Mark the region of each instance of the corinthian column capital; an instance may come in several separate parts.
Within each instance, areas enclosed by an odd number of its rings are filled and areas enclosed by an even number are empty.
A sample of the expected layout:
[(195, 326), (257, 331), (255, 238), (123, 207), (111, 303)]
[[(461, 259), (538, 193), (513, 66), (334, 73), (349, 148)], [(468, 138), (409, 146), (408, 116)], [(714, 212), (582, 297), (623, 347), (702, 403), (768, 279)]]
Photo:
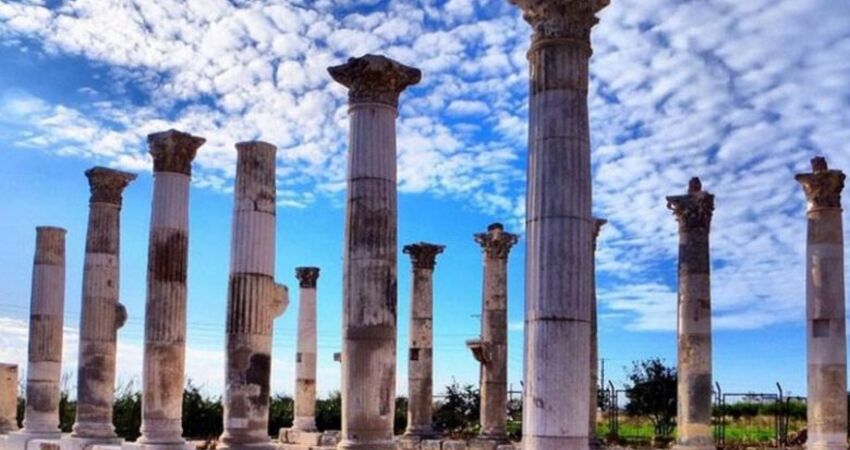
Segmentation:
[(589, 42), (591, 28), (599, 22), (595, 14), (608, 5), (610, 0), (510, 0), (510, 2), (520, 8), (523, 12), (523, 17), (531, 26), (534, 31), (533, 40), (538, 40), (556, 38), (566, 38), (579, 39)]
[(807, 198), (809, 211), (824, 208), (841, 208), (841, 195), (846, 177), (842, 171), (829, 169), (825, 158), (821, 157), (816, 157), (811, 160), (812, 173), (799, 174), (794, 177), (802, 186)]
[(403, 253), (410, 255), (413, 266), (416, 269), (434, 269), (436, 262), (436, 256), (444, 251), (445, 246), (432, 244), (424, 242), (407, 245), (403, 247)]
[(121, 206), (122, 201), (122, 195), (124, 190), (129, 183), (136, 179), (137, 175), (135, 174), (102, 167), (95, 167), (86, 171), (85, 174), (88, 179), (91, 193), (90, 200), (91, 203), (107, 203)]
[(593, 218), (593, 245), (595, 251), (597, 244), (597, 240), (602, 227), (609, 222), (608, 220), (600, 218)]
[(320, 268), (316, 267), (296, 267), (296, 277), (299, 281), (299, 286), (302, 288), (311, 288), (315, 289), (317, 285), (317, 280), (319, 277), (320, 272)]
[(499, 223), (489, 225), (487, 233), (479, 233), (474, 235), (475, 242), (481, 245), (482, 249), (489, 258), (500, 259), (506, 259), (511, 249), (518, 241), (518, 235), (510, 233), (504, 231), (503, 225)]
[(679, 196), (667, 196), (667, 206), (673, 213), (676, 217), (681, 229), (709, 229), (714, 209), (714, 195), (702, 190), (702, 185), (699, 178), (695, 177), (690, 180), (687, 194)]
[(149, 134), (147, 138), (149, 149), (149, 153), (152, 155), (154, 164), (154, 172), (171, 172), (191, 175), (191, 164), (195, 156), (197, 151), (206, 141), (204, 138), (193, 136), (189, 134), (172, 129), (164, 132)]
[(421, 71), (380, 55), (368, 54), (358, 58), (350, 58), (347, 63), (328, 68), (328, 72), (335, 81), (349, 88), (349, 103), (353, 105), (357, 103), (382, 103), (393, 107), (397, 107), (400, 94), (409, 86), (417, 84), (421, 78)]

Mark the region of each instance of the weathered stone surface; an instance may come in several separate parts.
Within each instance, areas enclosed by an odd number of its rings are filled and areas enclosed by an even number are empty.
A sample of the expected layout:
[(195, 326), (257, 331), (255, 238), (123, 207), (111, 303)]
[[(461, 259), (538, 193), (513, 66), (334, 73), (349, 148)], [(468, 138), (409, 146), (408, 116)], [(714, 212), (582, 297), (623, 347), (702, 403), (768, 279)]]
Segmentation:
[(295, 272), (301, 289), (298, 316), (298, 329), (296, 363), (296, 384), (295, 388), (293, 429), (304, 431), (316, 431), (315, 416), (316, 396), (317, 348), (317, 281), (321, 270), (317, 267), (298, 267)]
[(841, 196), (846, 176), (840, 170), (830, 170), (824, 158), (813, 158), (812, 163), (812, 172), (795, 176), (806, 194), (808, 206), (806, 286), (807, 322), (808, 439), (806, 446), (809, 450), (831, 450), (846, 449), (848, 412), (846, 399), (847, 381), (844, 247)]
[(668, 208), (672, 210), (679, 224), (679, 255), (678, 274), (679, 278), (678, 311), (678, 368), (677, 449), (710, 449), (714, 447), (711, 428), (712, 386), (711, 293), (710, 284), (709, 232), (714, 208), (714, 196), (702, 190), (702, 184), (697, 177), (690, 181), (687, 195), (667, 197)]
[(86, 448), (96, 443), (109, 444), (120, 444), (121, 440), (117, 440), (112, 422), (115, 375), (117, 330), (126, 322), (126, 309), (119, 303), (120, 213), (124, 189), (136, 178), (136, 174), (100, 167), (95, 167), (84, 172), (89, 182), (91, 193), (83, 278), (82, 311), (81, 309), (76, 413), (72, 436), (62, 439), (63, 450), (72, 450)]
[(442, 450), (467, 450), (467, 443), (464, 441), (442, 441)]
[[(597, 23), (595, 14), (607, 4), (607, 0), (510, 0), (520, 8), (534, 31), (528, 55), (530, 70), (528, 187), (526, 205), (526, 271), (525, 358), (523, 424), (523, 447), (527, 450), (586, 450), (588, 446), (588, 404), (591, 319), (592, 239), (590, 145), (587, 99), (591, 28)], [(565, 385), (563, 379), (575, 380)]]
[(599, 364), (598, 357), (598, 308), (596, 290), (596, 273), (595, 254), (597, 247), (597, 240), (602, 227), (608, 222), (604, 219), (594, 218), (593, 247), (594, 252), (593, 267), (591, 309), (591, 347), (590, 360), (591, 380), (590, 387), (588, 435), (589, 439), (589, 445), (592, 449), (603, 447), (603, 443), (597, 436), (598, 387), (599, 383), (598, 368)]
[(141, 437), (134, 443), (124, 443), (125, 449), (164, 450), (176, 450), (189, 447), (181, 435), (182, 397), (184, 385), (186, 321), (186, 286), (188, 254), (188, 208), (191, 162), (204, 140), (175, 130), (148, 135), (148, 141), (154, 167), (154, 178), (151, 225), (149, 237), (144, 356)]
[(226, 336), (226, 381), (224, 401), (224, 430), (220, 440), (220, 448), (237, 449), (269, 448), (273, 446), (268, 434), (273, 319), (283, 313), (287, 300), (280, 299), (281, 287), (274, 280), (275, 258), (276, 194), (276, 146), (263, 142), (243, 142), (237, 144), (237, 167), (234, 194), (234, 218), (232, 228), (230, 278), (229, 282)]
[(444, 246), (422, 242), (416, 244), (406, 245), (403, 249), (404, 253), (410, 255), (412, 264), (412, 280), (408, 364), (408, 420), (405, 437), (421, 439), (435, 435), (432, 427), (433, 363), (433, 273), (436, 262), (436, 256), (444, 251)]
[(394, 448), (393, 431), (396, 373), (397, 249), (396, 137), (395, 126), (397, 97), (403, 89), (419, 80), (419, 71), (382, 57), (369, 55), (329, 69), (332, 78), (349, 88), (350, 142), (347, 173), (346, 222), (344, 243), (342, 395), (342, 438), (339, 449), (389, 450)]
[(506, 232), (500, 223), (489, 225), (487, 233), (475, 234), (475, 241), (482, 247), (484, 272), (483, 277), (481, 338), (469, 341), (468, 345), (477, 361), (481, 362), (480, 379), (481, 405), (480, 410), (480, 427), (479, 439), (470, 443), (471, 448), (492, 449), (497, 445), (508, 441), (506, 430), (507, 408), (507, 261), (510, 250), (518, 241), (518, 235)]
[(18, 430), (17, 419), (16, 421), (18, 385), (18, 366), (13, 364), (0, 363), (0, 434), (4, 434)]

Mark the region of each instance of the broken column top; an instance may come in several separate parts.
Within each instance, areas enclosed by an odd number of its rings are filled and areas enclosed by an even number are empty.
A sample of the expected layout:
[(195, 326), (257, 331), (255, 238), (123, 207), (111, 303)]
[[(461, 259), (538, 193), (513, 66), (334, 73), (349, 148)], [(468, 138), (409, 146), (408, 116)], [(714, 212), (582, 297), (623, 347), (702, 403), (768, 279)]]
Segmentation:
[(495, 223), (488, 226), (488, 233), (479, 233), (474, 235), (475, 242), (481, 245), (483, 250), (489, 258), (503, 259), (507, 258), (510, 250), (518, 241), (519, 236), (511, 233), (505, 232), (502, 224)]
[(137, 178), (136, 174), (98, 166), (87, 170), (84, 175), (88, 178), (91, 193), (90, 200), (91, 203), (106, 203), (116, 205), (121, 205), (123, 191), (130, 183)]
[(403, 253), (410, 255), (413, 266), (416, 269), (434, 269), (436, 262), (436, 256), (444, 251), (445, 246), (422, 242), (410, 244), (403, 247)]
[(329, 67), (328, 71), (334, 80), (349, 88), (349, 103), (381, 103), (397, 108), (399, 95), (409, 86), (417, 84), (421, 79), (421, 71), (380, 55), (368, 54), (358, 58), (350, 58), (346, 64)]
[(296, 267), (296, 277), (299, 281), (300, 288), (316, 288), (320, 272), (320, 268), (316, 267)]
[(147, 138), (150, 153), (153, 157), (154, 167), (154, 172), (170, 172), (191, 175), (191, 164), (196, 155), (198, 149), (207, 141), (203, 138), (172, 129), (167, 131), (149, 134)]
[(263, 152), (270, 153), (274, 154), (278, 148), (274, 145), (264, 141), (245, 141), (234, 144), (238, 152), (244, 151)]
[(841, 208), (841, 195), (846, 177), (842, 171), (838, 170), (830, 170), (825, 158), (821, 157), (816, 157), (811, 160), (812, 173), (805, 173), (796, 175), (795, 179), (802, 185), (808, 201), (808, 209), (811, 210), (825, 208)]
[(533, 27), (535, 40), (542, 39), (571, 37), (589, 41), (591, 28), (598, 22), (595, 14), (610, 4), (610, 0), (510, 0), (510, 2), (520, 8), (523, 12), (523, 18)]
[(62, 228), (50, 226), (40, 226), (36, 228), (37, 233), (36, 240), (35, 264), (60, 265), (64, 265), (65, 257), (65, 240), (66, 230)]
[(710, 228), (711, 221), (714, 209), (714, 195), (706, 191), (702, 191), (702, 183), (698, 177), (694, 177), (689, 182), (687, 194), (683, 195), (666, 197), (667, 201), (667, 206), (673, 213), (676, 217), (681, 227), (685, 229)]

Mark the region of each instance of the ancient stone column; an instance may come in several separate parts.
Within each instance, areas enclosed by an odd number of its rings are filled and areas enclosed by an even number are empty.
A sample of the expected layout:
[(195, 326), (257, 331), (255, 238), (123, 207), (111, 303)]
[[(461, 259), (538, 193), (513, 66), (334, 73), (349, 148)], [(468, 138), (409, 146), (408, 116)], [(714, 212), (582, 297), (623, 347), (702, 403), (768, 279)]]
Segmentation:
[(845, 180), (845, 174), (838, 170), (830, 170), (825, 159), (821, 157), (812, 159), (812, 173), (800, 174), (795, 177), (802, 186), (808, 201), (807, 213), (808, 221), (806, 263), (806, 300), (807, 322), (808, 438), (806, 446), (808, 450), (843, 450), (847, 448), (847, 385), (845, 287), (844, 251), (841, 195)]
[(62, 353), (65, 277), (65, 240), (66, 230), (55, 227), (38, 227), (37, 232), (30, 311), (29, 340), (26, 391), (26, 409), (21, 433), (45, 439), (60, 438), (59, 423), (59, 413), (61, 362)]
[(480, 370), (480, 433), (476, 440), (494, 444), (509, 442), (506, 431), (507, 411), (507, 334), (508, 329), (507, 314), (507, 261), (510, 250), (518, 241), (517, 235), (506, 232), (500, 223), (489, 225), (487, 233), (475, 234), (475, 241), (482, 247), (484, 272), (483, 278), (481, 338), (466, 342), (477, 361), (481, 363)]
[(347, 177), (343, 288), (342, 426), (340, 449), (394, 450), (393, 435), (396, 372), (395, 368), (397, 289), (396, 285), (397, 253), (396, 133), (395, 124), (399, 94), (407, 87), (419, 82), (421, 75), (420, 71), (382, 56), (366, 55), (359, 58), (352, 58), (345, 64), (329, 68), (332, 79), (349, 88), (349, 147)]
[(148, 135), (149, 152), (153, 158), (154, 176), (152, 211), (149, 240), (143, 371), (143, 386), (141, 435), (135, 444), (160, 449), (176, 449), (188, 447), (181, 435), (182, 398), (184, 387), (186, 321), (186, 288), (188, 253), (188, 211), (192, 161), (205, 139), (174, 130)]
[(296, 385), (294, 403), (294, 413), (293, 428), (300, 431), (312, 432), (317, 431), (315, 420), (316, 393), (317, 351), (317, 281), (320, 271), (319, 267), (296, 267), (296, 276), (299, 281), (300, 291), (298, 318), (298, 332), (296, 362)]
[(594, 218), (593, 243), (594, 256), (593, 263), (593, 267), (591, 309), (591, 346), (590, 359), (591, 379), (589, 409), (589, 427), (588, 432), (590, 448), (601, 448), (604, 444), (597, 436), (598, 385), (599, 383), (598, 369), (599, 365), (598, 358), (598, 308), (596, 290), (596, 274), (595, 253), (597, 246), (597, 239), (602, 227), (607, 223), (606, 219)]
[(408, 362), (408, 399), (407, 426), (404, 436), (410, 439), (426, 439), (434, 436), (432, 425), (433, 360), (433, 274), (437, 255), (444, 251), (444, 246), (421, 242), (416, 244), (406, 245), (403, 249), (404, 253), (410, 255), (412, 264), (412, 281), (410, 311), (409, 349)]
[(114, 391), (116, 372), (116, 350), (117, 330), (126, 322), (126, 310), (119, 302), (120, 216), (123, 192), (127, 185), (136, 178), (136, 174), (100, 167), (95, 167), (85, 172), (89, 182), (91, 192), (83, 276), (79, 350), (78, 357), (76, 418), (69, 442), (84, 438), (88, 443), (76, 445), (81, 448), (88, 444), (121, 442), (116, 437), (112, 421)]
[(704, 191), (698, 177), (690, 181), (687, 195), (667, 197), (668, 207), (673, 211), (679, 224), (678, 305), (678, 330), (677, 449), (709, 450), (714, 448), (711, 423), (712, 397), (712, 348), (709, 234), (714, 205), (714, 195)]
[(275, 260), (276, 200), (276, 146), (263, 142), (244, 142), (236, 144), (237, 158), (231, 245), (231, 255), (226, 330), (226, 358), (224, 408), (224, 429), (220, 440), (224, 449), (274, 449), (268, 433), (273, 319), (282, 314), (288, 303), (286, 288), (274, 281)]
[(0, 363), (0, 434), (4, 434), (18, 430), (17, 419), (18, 370), (17, 365), (11, 364)]
[(591, 320), (592, 238), (590, 144), (587, 100), (591, 29), (597, 22), (596, 13), (608, 4), (608, 0), (510, 0), (521, 9), (534, 32), (528, 55), (530, 68), (529, 131), (526, 231), (527, 235), (526, 267), (525, 360), (523, 423), (523, 448), (527, 450), (583, 450), (588, 448), (588, 405)]

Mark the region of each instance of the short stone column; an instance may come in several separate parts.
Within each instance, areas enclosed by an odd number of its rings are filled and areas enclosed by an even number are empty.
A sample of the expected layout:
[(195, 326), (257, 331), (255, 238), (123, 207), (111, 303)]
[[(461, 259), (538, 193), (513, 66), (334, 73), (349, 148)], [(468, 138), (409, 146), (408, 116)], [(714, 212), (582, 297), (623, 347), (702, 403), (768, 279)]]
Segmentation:
[(597, 239), (602, 227), (608, 222), (604, 219), (594, 218), (593, 248), (594, 252), (593, 267), (591, 310), (591, 335), (590, 370), (591, 380), (589, 406), (589, 427), (588, 432), (590, 448), (599, 448), (603, 447), (603, 443), (597, 436), (598, 387), (599, 383), (599, 377), (598, 370), (599, 366), (598, 347), (598, 307), (596, 289), (596, 271), (595, 254), (597, 247)]
[(10, 433), (18, 430), (17, 419), (18, 371), (18, 366), (13, 364), (0, 363), (0, 434)]
[(224, 449), (274, 449), (268, 431), (273, 320), (282, 314), (289, 302), (285, 287), (274, 282), (276, 221), (276, 146), (263, 142), (236, 143), (237, 157), (231, 244), (231, 255), (226, 328), (226, 358), (224, 408), (224, 429), (220, 441)]
[(477, 361), (481, 363), (480, 370), (480, 433), (476, 440), (491, 445), (508, 442), (506, 429), (507, 413), (507, 333), (508, 329), (507, 314), (507, 261), (510, 250), (518, 241), (517, 235), (506, 232), (500, 223), (489, 225), (487, 233), (475, 234), (475, 241), (482, 247), (484, 272), (483, 280), (481, 339), (466, 341)]
[(298, 317), (298, 328), (296, 362), (296, 379), (293, 428), (300, 431), (313, 432), (317, 431), (315, 420), (316, 396), (317, 350), (317, 282), (320, 272), (319, 267), (296, 267), (296, 277), (299, 281), (300, 295)]
[(65, 240), (66, 230), (55, 227), (38, 227), (37, 232), (30, 311), (29, 339), (25, 414), (21, 434), (43, 439), (55, 439), (60, 437), (59, 421), (60, 384), (63, 341), (63, 329), (65, 278)]
[(845, 450), (847, 446), (847, 381), (844, 247), (841, 196), (845, 181), (845, 174), (838, 170), (830, 170), (825, 159), (820, 157), (812, 159), (812, 173), (800, 174), (795, 177), (802, 186), (808, 201), (807, 212), (808, 220), (806, 262), (806, 298), (807, 324), (808, 438), (806, 446), (809, 450)]
[(397, 184), (396, 120), (399, 94), (407, 87), (420, 82), (420, 70), (406, 66), (382, 56), (367, 55), (328, 69), (334, 80), (349, 88), (349, 145), (346, 200), (346, 223), (344, 243), (342, 397), (342, 428), (340, 449), (386, 450), (394, 449), (393, 434), (396, 373), (397, 245)]
[(591, 210), (590, 136), (587, 99), (589, 78), (589, 62), (592, 52), (590, 38), (592, 28), (598, 21), (595, 14), (608, 4), (608, 0), (509, 0), (523, 11), (523, 17), (534, 29), (528, 54), (530, 76), (528, 174), (526, 209), (526, 238), (525, 365), (523, 407), (523, 448), (527, 450), (586, 450), (588, 446), (588, 397), (590, 379), (591, 289), (593, 251), (592, 246), (593, 220)]
[(714, 195), (702, 190), (700, 179), (692, 178), (686, 195), (667, 197), (668, 207), (673, 211), (679, 224), (678, 303), (678, 337), (677, 444), (675, 448), (709, 450), (714, 448), (711, 423), (712, 401), (712, 347), (709, 233), (714, 207)]
[(185, 355), (188, 242), (188, 211), (192, 161), (205, 139), (174, 130), (148, 135), (149, 150), (153, 159), (154, 179), (148, 255), (147, 294), (146, 302), (141, 435), (134, 446), (154, 447), (159, 450), (189, 448), (182, 436), (182, 400), (184, 388)]
[(403, 252), (411, 256), (412, 272), (408, 366), (408, 398), (407, 427), (403, 437), (410, 439), (419, 440), (434, 437), (434, 431), (432, 427), (433, 391), (433, 274), (436, 262), (436, 256), (444, 251), (445, 246), (421, 242), (404, 246)]
[(63, 439), (63, 448), (82, 448), (95, 444), (109, 444), (120, 443), (121, 439), (116, 437), (113, 424), (113, 404), (116, 373), (116, 351), (117, 331), (126, 321), (126, 310), (119, 302), (120, 214), (124, 189), (136, 178), (136, 174), (100, 167), (95, 167), (85, 172), (91, 190), (83, 276), (79, 350), (78, 357), (76, 414), (72, 435)]

